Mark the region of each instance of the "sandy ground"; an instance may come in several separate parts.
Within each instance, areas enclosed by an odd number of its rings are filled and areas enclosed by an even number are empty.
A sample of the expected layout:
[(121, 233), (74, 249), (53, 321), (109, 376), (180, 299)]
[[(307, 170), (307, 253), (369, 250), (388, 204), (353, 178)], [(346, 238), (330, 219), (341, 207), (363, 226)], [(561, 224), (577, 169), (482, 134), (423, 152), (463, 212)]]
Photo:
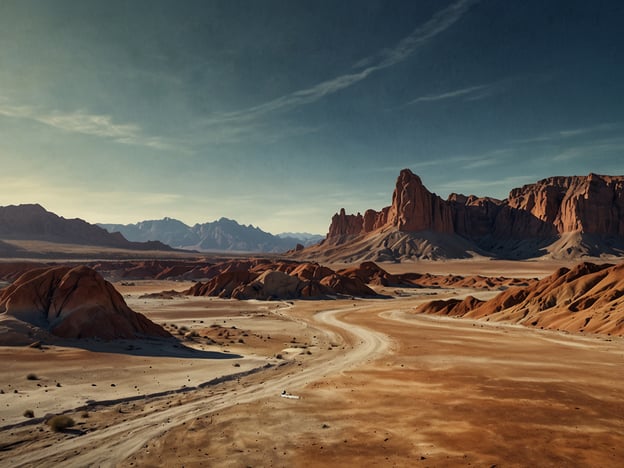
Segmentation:
[[(178, 336), (196, 332), (182, 343), (195, 351), (149, 343), (119, 345), (114, 352), (97, 342), (87, 349), (73, 347), (27, 348), (0, 348), (3, 365), (0, 374), (0, 466), (64, 465), (69, 466), (500, 466), (620, 466), (624, 465), (624, 340), (609, 337), (583, 336), (472, 321), (413, 315), (413, 308), (422, 301), (471, 293), (484, 298), (494, 293), (465, 290), (407, 290), (397, 299), (277, 302), (243, 302), (207, 298), (142, 299), (141, 294), (185, 285), (135, 281), (131, 286), (117, 285), (131, 307), (165, 326)], [(47, 413), (68, 412), (78, 424), (64, 433), (52, 433), (39, 419)], [(495, 274), (536, 276), (547, 268), (529, 266)], [(459, 274), (465, 266), (446, 265), (449, 273)], [(25, 408), (35, 410), (35, 420), (22, 417)], [(301, 399), (279, 398), (284, 389)], [(28, 373), (35, 373), (40, 380), (27, 380)]]

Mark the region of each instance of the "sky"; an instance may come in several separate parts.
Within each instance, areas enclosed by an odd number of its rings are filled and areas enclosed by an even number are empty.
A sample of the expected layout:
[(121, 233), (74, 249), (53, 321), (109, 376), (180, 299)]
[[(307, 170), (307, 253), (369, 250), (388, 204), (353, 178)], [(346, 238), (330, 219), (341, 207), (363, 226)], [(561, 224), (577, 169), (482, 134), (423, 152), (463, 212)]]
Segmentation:
[(245, 0), (160, 1), (156, 0), (1, 0), (0, 5), (0, 205), (37, 203), (64, 217), (104, 223), (128, 223), (171, 216), (190, 225), (226, 217), (273, 232), (298, 231), (326, 234), (332, 215), (342, 207), (352, 213), (389, 206), (398, 172), (405, 167), (419, 175), (427, 188), (445, 198), (452, 192), (505, 198), (511, 189), (554, 175), (624, 174), (624, 2), (601, 0), (453, 0)]

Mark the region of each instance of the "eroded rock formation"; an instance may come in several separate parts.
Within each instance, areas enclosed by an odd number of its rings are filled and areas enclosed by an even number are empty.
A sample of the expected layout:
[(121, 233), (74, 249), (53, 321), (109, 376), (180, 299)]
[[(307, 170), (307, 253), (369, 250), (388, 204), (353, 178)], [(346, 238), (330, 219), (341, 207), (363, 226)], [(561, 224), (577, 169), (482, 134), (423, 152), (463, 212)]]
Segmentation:
[(534, 282), (528, 286), (508, 289), (489, 301), (481, 301), (470, 296), (463, 300), (433, 301), (417, 309), (418, 313), (456, 316), (493, 321), (510, 322), (533, 327), (562, 330), (574, 332), (590, 332), (615, 335), (624, 335), (624, 262), (618, 265), (604, 264), (600, 265), (584, 262), (571, 269), (561, 268), (550, 276)]
[(27, 271), (8, 287), (0, 291), (0, 315), (37, 327), (62, 338), (98, 338), (106, 340), (124, 338), (128, 339), (140, 337), (166, 337), (171, 336), (165, 330), (142, 315), (131, 310), (117, 291), (95, 271), (85, 266), (71, 267), (56, 267), (38, 268)]
[[(545, 255), (559, 256), (559, 244), (547, 249), (564, 236), (568, 236), (563, 243), (568, 256), (624, 253), (624, 176), (605, 176), (593, 174), (586, 176), (553, 177), (512, 190), (506, 200), (457, 194), (451, 194), (446, 201), (427, 190), (419, 177), (405, 168), (398, 177), (390, 206), (379, 211), (367, 210), (364, 214), (348, 215), (343, 209), (333, 217), (326, 240), (318, 247), (314, 247), (303, 252), (324, 254), (332, 250), (333, 246), (342, 246), (348, 261), (368, 259), (378, 260), (410, 258), (454, 257), (455, 246), (464, 240), (473, 244), (464, 248), (486, 256), (520, 258)], [(401, 244), (392, 248), (388, 245), (396, 232), (408, 233)], [(357, 245), (358, 252), (349, 252), (350, 245)], [(367, 247), (370, 252), (362, 256)]]
[(275, 299), (322, 298), (341, 296), (373, 297), (379, 295), (359, 279), (340, 275), (331, 269), (315, 263), (302, 263), (290, 261), (271, 262), (267, 260), (256, 260), (248, 262), (240, 261), (226, 262), (212, 266), (213, 271), (221, 270), (206, 282), (199, 282), (184, 293), (195, 296), (214, 296), (225, 298), (270, 300)]

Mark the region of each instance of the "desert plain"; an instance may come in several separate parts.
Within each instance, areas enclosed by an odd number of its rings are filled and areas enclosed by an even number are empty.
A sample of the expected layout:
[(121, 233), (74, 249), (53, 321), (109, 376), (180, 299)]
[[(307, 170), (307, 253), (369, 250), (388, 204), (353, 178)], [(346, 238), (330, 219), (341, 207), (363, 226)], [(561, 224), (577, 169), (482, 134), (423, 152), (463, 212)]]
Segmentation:
[[(114, 285), (131, 308), (168, 329), (180, 341), (134, 340), (109, 342), (85, 340), (34, 347), (2, 346), (0, 377), (0, 465), (9, 467), (26, 466), (323, 466), (621, 466), (624, 461), (624, 338), (615, 336), (534, 329), (511, 324), (416, 314), (417, 305), (436, 299), (461, 298), (469, 294), (486, 300), (500, 291), (462, 288), (374, 288), (387, 298), (347, 298), (332, 300), (251, 301), (159, 294), (164, 291), (188, 289), (191, 281), (115, 281)], [(410, 272), (539, 278), (549, 275), (566, 261), (507, 261), (473, 260), (383, 264), (390, 273)], [(61, 432), (54, 432), (43, 422), (51, 414), (68, 414), (77, 424)], [(26, 410), (34, 412), (34, 418), (23, 417)], [(284, 391), (299, 398), (281, 398)]]

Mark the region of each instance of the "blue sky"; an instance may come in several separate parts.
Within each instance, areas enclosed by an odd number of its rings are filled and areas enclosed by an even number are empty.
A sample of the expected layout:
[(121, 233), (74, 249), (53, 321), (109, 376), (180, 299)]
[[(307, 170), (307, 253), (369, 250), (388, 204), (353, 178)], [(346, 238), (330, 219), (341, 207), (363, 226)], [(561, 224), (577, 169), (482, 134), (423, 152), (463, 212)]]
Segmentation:
[(2, 0), (0, 8), (0, 205), (36, 202), (64, 217), (80, 217), (91, 222), (127, 223), (170, 216), (191, 224), (225, 216), (272, 232), (291, 231), (326, 232), (332, 215), (342, 207), (352, 212), (389, 205), (397, 173), (406, 166), (421, 176), (427, 188), (445, 197), (452, 192), (504, 198), (512, 188), (554, 175), (624, 174), (624, 3), (617, 1), (379, 0), (183, 1)]

